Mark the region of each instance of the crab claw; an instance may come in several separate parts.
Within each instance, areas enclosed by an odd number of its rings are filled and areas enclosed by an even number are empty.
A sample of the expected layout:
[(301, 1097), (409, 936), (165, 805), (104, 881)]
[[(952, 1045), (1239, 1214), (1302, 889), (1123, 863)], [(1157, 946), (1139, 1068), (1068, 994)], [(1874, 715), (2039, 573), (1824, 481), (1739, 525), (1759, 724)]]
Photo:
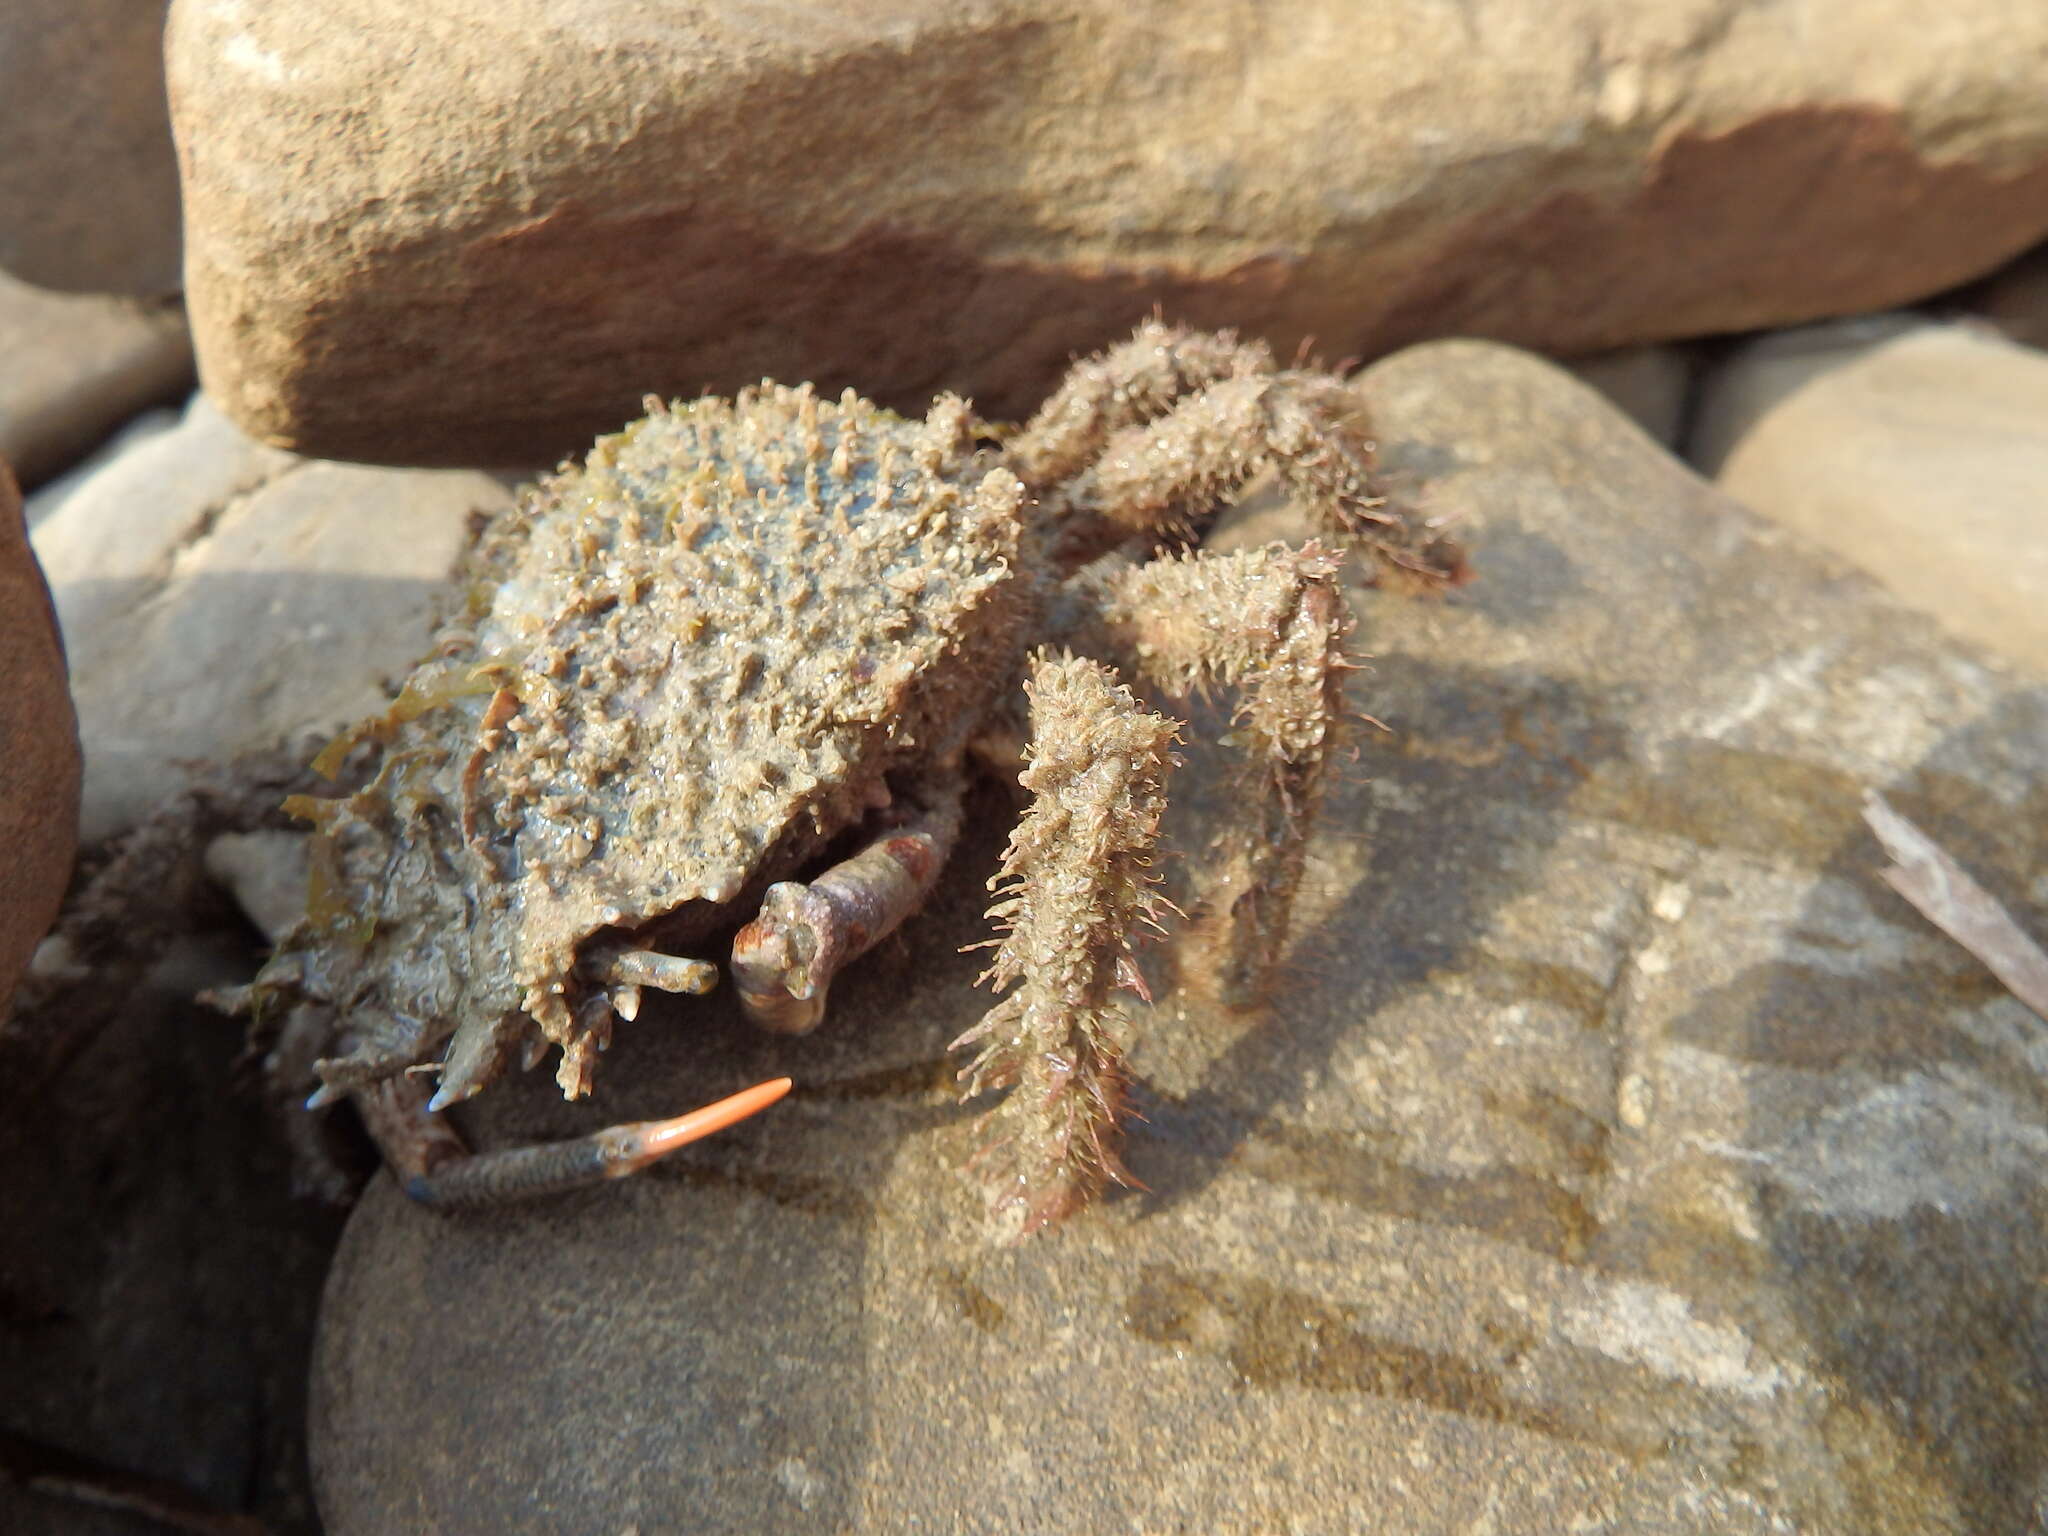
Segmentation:
[(814, 1029), (823, 1018), (826, 987), (848, 948), (845, 920), (825, 892), (793, 882), (781, 882), (768, 888), (759, 915), (735, 935), (730, 969), (744, 1008), (757, 1025), (779, 1033), (802, 1034)]
[(925, 900), (957, 836), (961, 818), (957, 779), (934, 787), (932, 808), (821, 874), (813, 883), (779, 882), (767, 888), (757, 917), (738, 931), (733, 942), (730, 970), (744, 1010), (757, 1025), (778, 1033), (803, 1034), (815, 1028), (823, 1018), (828, 987), (839, 970), (896, 929)]
[(668, 1119), (620, 1124), (579, 1139), (467, 1156), (406, 1179), (405, 1192), (419, 1203), (443, 1209), (475, 1208), (574, 1189), (633, 1174), (688, 1143), (710, 1136), (781, 1100), (791, 1088), (792, 1080), (786, 1077), (768, 1081), (686, 1114)]

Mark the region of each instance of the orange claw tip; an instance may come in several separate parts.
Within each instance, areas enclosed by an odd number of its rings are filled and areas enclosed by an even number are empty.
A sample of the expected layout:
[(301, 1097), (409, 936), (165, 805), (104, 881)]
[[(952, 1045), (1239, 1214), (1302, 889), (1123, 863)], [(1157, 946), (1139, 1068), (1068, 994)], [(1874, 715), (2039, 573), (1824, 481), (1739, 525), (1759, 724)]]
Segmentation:
[(625, 1143), (607, 1171), (613, 1177), (625, 1176), (683, 1146), (723, 1130), (781, 1100), (793, 1086), (792, 1078), (782, 1077), (762, 1083), (676, 1118), (617, 1128)]

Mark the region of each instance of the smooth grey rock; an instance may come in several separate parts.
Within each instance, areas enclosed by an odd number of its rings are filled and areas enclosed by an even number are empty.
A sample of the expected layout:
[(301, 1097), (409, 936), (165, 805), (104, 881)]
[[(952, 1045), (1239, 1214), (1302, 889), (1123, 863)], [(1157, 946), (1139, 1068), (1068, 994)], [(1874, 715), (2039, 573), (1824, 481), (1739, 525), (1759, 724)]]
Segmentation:
[(178, 308), (98, 295), (61, 294), (30, 286), (0, 274), (0, 356), (8, 361), (0, 376), (0, 456), (12, 462), (24, 487), (31, 488), (61, 470), (135, 413), (184, 393), (193, 377), (192, 349), (182, 313)]
[(0, 116), (0, 266), (26, 281), (53, 289), (160, 296), (176, 293), (182, 284), (178, 172), (166, 98), (162, 41), (168, 0), (12, 0), (0, 13), (0, 100), (10, 104)]
[(168, 406), (151, 409), (129, 419), (86, 457), (44, 483), (33, 494), (25, 498), (24, 514), (31, 530), (110, 464), (147, 440), (176, 428), (183, 416), (183, 409)]
[[(835, 988), (833, 1017), (804, 1041), (747, 1033), (725, 995), (651, 1003), (606, 1059), (593, 1104), (564, 1106), (541, 1074), (484, 1095), (467, 1125), (494, 1146), (674, 1110), (779, 1072), (799, 1081), (791, 1100), (635, 1181), (522, 1209), (449, 1219), (411, 1206), (382, 1178), (351, 1220), (324, 1302), (311, 1411), (316, 1486), (332, 1536), (412, 1532), (1350, 1532), (1911, 1533), (2027, 1530), (2048, 1491), (2048, 1291), (2048, 1046), (2039, 1023), (1884, 886), (1857, 805), (1877, 786), (2023, 914), (2048, 906), (2048, 694), (1914, 614), (1841, 562), (1714, 493), (1563, 372), (1494, 345), (1443, 342), (1398, 354), (1361, 379), (1390, 470), (1431, 514), (1463, 521), (1481, 579), (1435, 605), (1364, 593), (1355, 699), (1390, 728), (1361, 735), (1315, 844), (1289, 975), (1265, 1010), (1230, 1016), (1172, 990), (1167, 956), (1150, 959), (1160, 998), (1141, 1021), (1130, 1166), (1146, 1185), (1022, 1246), (997, 1242), (970, 1179), (971, 1114), (953, 1104), (944, 1044), (975, 1018), (984, 889), (1013, 810), (991, 788), (929, 909)], [(1191, 747), (1171, 824), (1192, 868), (1226, 801), (1216, 754)]]
[(1907, 602), (1940, 618), (1952, 630), (2048, 673), (2048, 352), (2012, 344), (1982, 326), (1936, 324), (1904, 316), (1871, 318), (1768, 336), (1734, 353), (1703, 386), (1692, 448), (1694, 462), (1732, 496), (1871, 572)]
[(83, 833), (90, 841), (128, 827), (190, 778), (190, 768), (333, 729), (385, 706), (391, 680), (418, 660), (466, 537), (470, 512), (502, 505), (508, 493), (492, 477), (468, 471), (392, 471), (306, 460), (256, 444), (197, 395), (178, 429), (147, 440), (106, 466), (39, 522), (32, 540), (49, 576), (66, 639), (86, 756)]

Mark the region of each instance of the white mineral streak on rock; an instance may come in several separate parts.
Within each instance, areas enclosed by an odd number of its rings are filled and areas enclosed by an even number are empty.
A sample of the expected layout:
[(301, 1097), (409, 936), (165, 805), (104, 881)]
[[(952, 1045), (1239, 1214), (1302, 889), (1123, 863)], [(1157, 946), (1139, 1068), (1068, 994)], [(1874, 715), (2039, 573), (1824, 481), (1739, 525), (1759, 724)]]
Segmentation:
[(1708, 1389), (1757, 1399), (1796, 1383), (1798, 1372), (1763, 1359), (1755, 1343), (1737, 1327), (1700, 1320), (1687, 1297), (1651, 1283), (1625, 1281), (1609, 1285), (1589, 1300), (1559, 1312), (1560, 1329), (1571, 1342)]

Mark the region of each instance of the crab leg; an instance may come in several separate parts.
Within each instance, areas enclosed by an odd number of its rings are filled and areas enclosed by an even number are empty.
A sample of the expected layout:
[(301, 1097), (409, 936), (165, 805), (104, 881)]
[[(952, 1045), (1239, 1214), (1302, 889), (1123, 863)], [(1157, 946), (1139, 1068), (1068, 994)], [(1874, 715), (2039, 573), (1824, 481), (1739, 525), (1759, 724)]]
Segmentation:
[(1077, 474), (1102, 456), (1104, 446), (1115, 432), (1146, 424), (1169, 412), (1181, 400), (1227, 378), (1270, 375), (1274, 360), (1263, 342), (1240, 342), (1233, 333), (1198, 333), (1154, 319), (1141, 323), (1131, 338), (1075, 365), (1062, 383), (1009, 446), (1011, 458), (1030, 483), (1046, 487)]
[(1289, 491), (1340, 544), (1371, 554), (1379, 575), (1422, 589), (1458, 584), (1470, 576), (1459, 548), (1442, 533), (1391, 505), (1378, 486), (1374, 445), (1359, 418), (1360, 404), (1338, 377), (1310, 369), (1275, 370), (1264, 346), (1152, 324), (1089, 364), (1082, 364), (1010, 448), (1036, 499), (1059, 526), (1052, 546), (1055, 564), (1072, 571), (1137, 534), (1187, 541), (1261, 469), (1271, 466)]
[(1307, 829), (1321, 800), (1329, 751), (1343, 721), (1342, 675), (1353, 667), (1344, 645), (1352, 624), (1336, 583), (1340, 557), (1312, 542), (1298, 549), (1277, 544), (1224, 555), (1202, 551), (1115, 570), (1097, 587), (1101, 630), (1090, 636), (1151, 687), (1180, 698), (1212, 682), (1237, 689), (1242, 699), (1233, 736), (1246, 751), (1239, 779), (1238, 812), (1223, 839), (1221, 868), (1213, 879), (1217, 922), (1211, 927), (1218, 990), (1232, 1006), (1248, 1005), (1264, 991), (1285, 944), (1292, 902), (1304, 867)]
[(781, 881), (767, 890), (758, 916), (735, 936), (730, 971), (746, 1012), (757, 1025), (779, 1033), (804, 1034), (822, 1021), (829, 984), (837, 971), (893, 931), (925, 899), (957, 838), (961, 821), (962, 783), (957, 778), (941, 783), (918, 818), (878, 839), (808, 884)]
[(630, 1022), (637, 1018), (643, 987), (679, 994), (701, 995), (714, 989), (718, 976), (717, 967), (709, 962), (679, 957), (645, 949), (622, 950), (600, 958), (593, 968), (595, 976), (610, 987), (610, 1002), (621, 1018)]
[(1003, 930), (993, 963), (982, 979), (1007, 992), (953, 1047), (976, 1046), (975, 1058), (961, 1073), (966, 1096), (1008, 1085), (1013, 1091), (986, 1115), (982, 1157), (996, 1207), (1023, 1205), (1027, 1232), (1057, 1220), (1094, 1197), (1107, 1182), (1134, 1183), (1118, 1156), (1118, 1122), (1124, 1111), (1123, 1051), (1131, 1019), (1114, 994), (1121, 990), (1148, 995), (1132, 958), (1139, 928), (1155, 925), (1155, 849), (1177, 724), (1141, 708), (1107, 668), (1090, 660), (1039, 655), (1028, 684), (1033, 742), (1022, 784), (1034, 801), (1013, 834), (1000, 875), (989, 883), (999, 898), (988, 914)]
[(357, 1107), (409, 1198), (440, 1209), (463, 1209), (499, 1204), (583, 1187), (633, 1174), (683, 1146), (724, 1129), (779, 1101), (793, 1085), (788, 1077), (768, 1081), (689, 1113), (668, 1119), (614, 1125), (579, 1139), (472, 1154), (444, 1119), (426, 1111), (422, 1088), (403, 1076), (358, 1091)]

